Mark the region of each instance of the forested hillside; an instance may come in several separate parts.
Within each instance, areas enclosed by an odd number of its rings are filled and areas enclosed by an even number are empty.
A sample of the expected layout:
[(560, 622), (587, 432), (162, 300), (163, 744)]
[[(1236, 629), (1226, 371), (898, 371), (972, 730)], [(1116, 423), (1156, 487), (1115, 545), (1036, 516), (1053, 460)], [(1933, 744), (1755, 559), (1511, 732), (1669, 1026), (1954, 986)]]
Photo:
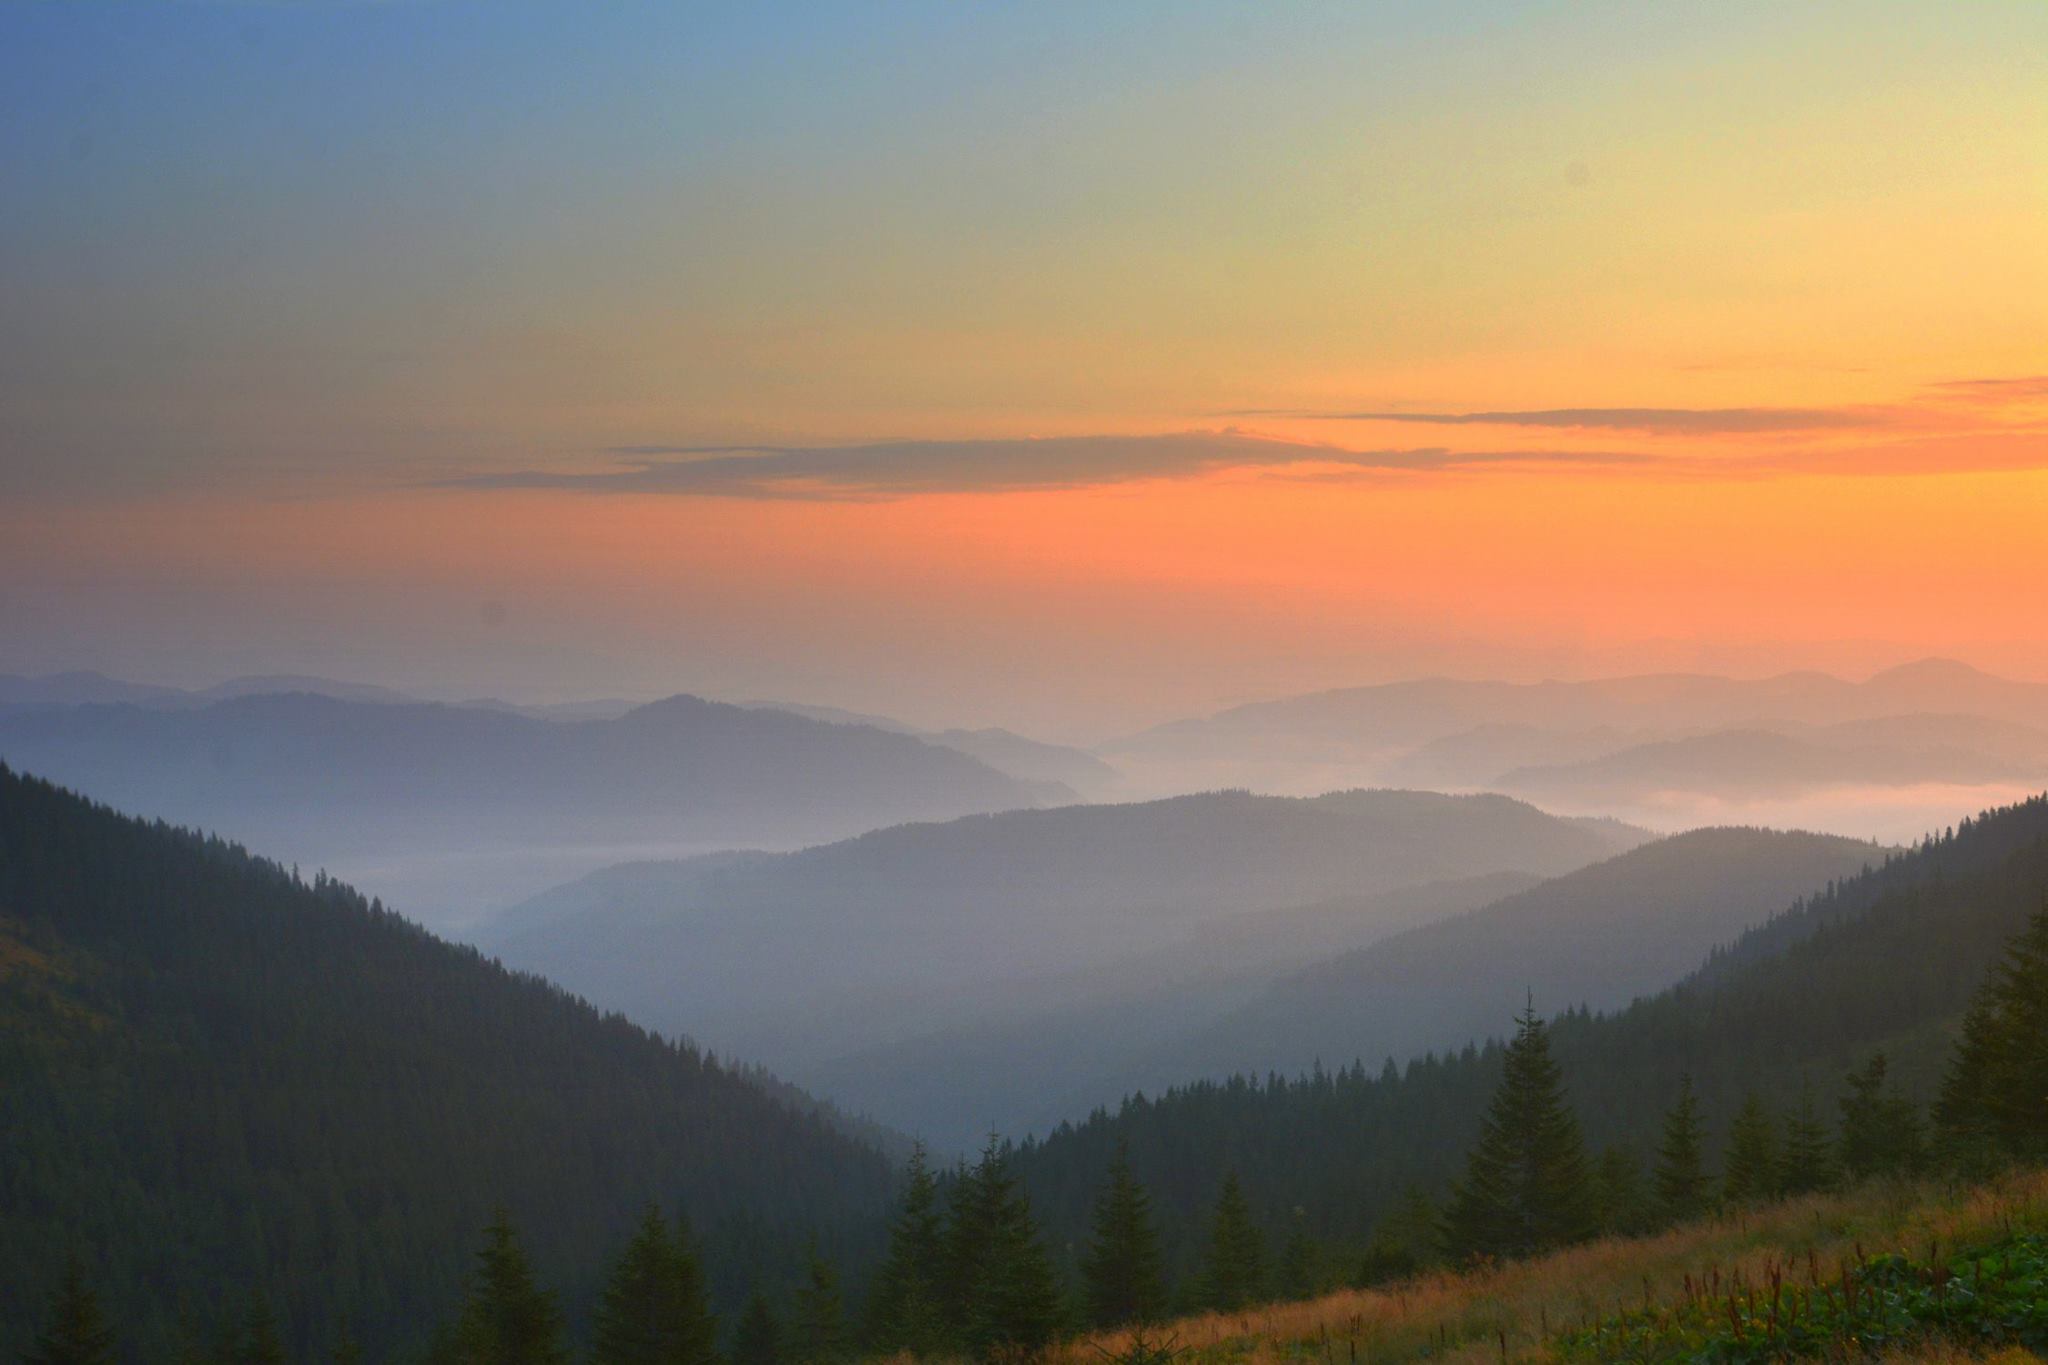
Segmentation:
[(1694, 970), (1711, 951), (1784, 911), (1793, 901), (1884, 861), (1879, 846), (1834, 836), (1755, 829), (1701, 829), (1659, 840), (1461, 915), (1426, 924), (1326, 960), (1277, 981), (1260, 996), (1173, 1052), (1179, 1077), (1308, 1068), (1317, 1058), (1347, 1060), (1360, 1055), (1406, 1059), (1430, 1049), (1453, 1049), (1501, 1030), (1503, 1004), (1529, 993), (1550, 1010), (1579, 1006), (1610, 1010), (1670, 986)]
[[(1831, 1118), (1846, 1074), (1880, 1048), (1888, 1054), (1892, 1079), (1909, 1097), (1930, 1101), (1972, 992), (2048, 891), (2048, 796), (1995, 811), (1823, 893), (1753, 934), (1686, 983), (1612, 1014), (1569, 1013), (1552, 1024), (1551, 1041), (1590, 1142), (1644, 1161), (1688, 1073), (1713, 1143), (1751, 1091), (1780, 1112), (1798, 1109), (1809, 1094), (1818, 1114)], [(1500, 1073), (1500, 1045), (1397, 1064), (1352, 1063), (1337, 1071), (1197, 1084), (1129, 1102), (1020, 1148), (1016, 1166), (1046, 1217), (1055, 1246), (1077, 1236), (1116, 1143), (1127, 1142), (1134, 1170), (1159, 1202), (1167, 1251), (1183, 1267), (1191, 1263), (1207, 1210), (1226, 1173), (1234, 1171), (1271, 1238), (1295, 1221), (1316, 1240), (1357, 1249), (1414, 1185), (1438, 1193), (1462, 1163)], [(1502, 1034), (1523, 1002), (1519, 993), (1499, 1003)]]
[(877, 1238), (891, 1183), (887, 1160), (705, 1057), (434, 937), (335, 881), (313, 881), (214, 840), (125, 817), (0, 767), (0, 1097), (6, 1106), (0, 1182), (0, 1358), (14, 1359), (71, 1251), (88, 1260), (135, 1359), (170, 1360), (183, 1318), (207, 1331), (254, 1289), (266, 1295), (298, 1360), (350, 1329), (372, 1359), (387, 1359), (454, 1311), (478, 1232), (500, 1204), (531, 1239), (538, 1268), (580, 1322), (610, 1258), (652, 1200), (688, 1214), (722, 1302), (733, 1308), (757, 1281), (773, 1288), (796, 1276), (813, 1231), (825, 1253), (857, 1265)]

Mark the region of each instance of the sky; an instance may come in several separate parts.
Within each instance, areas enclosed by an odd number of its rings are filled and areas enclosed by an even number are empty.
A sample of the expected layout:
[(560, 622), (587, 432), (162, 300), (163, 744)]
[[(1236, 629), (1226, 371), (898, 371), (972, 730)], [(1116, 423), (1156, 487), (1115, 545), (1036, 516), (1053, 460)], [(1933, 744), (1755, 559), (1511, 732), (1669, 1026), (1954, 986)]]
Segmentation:
[(1427, 673), (1526, 678), (1673, 669), (1866, 672), (1928, 653), (2048, 678), (2048, 5), (2011, 3), (780, 5), (441, 3), (10, 3), (0, 17), (0, 671), (85, 669), (191, 684), (249, 671), (313, 671), (450, 695), (772, 697), (1089, 738), (1250, 698)]

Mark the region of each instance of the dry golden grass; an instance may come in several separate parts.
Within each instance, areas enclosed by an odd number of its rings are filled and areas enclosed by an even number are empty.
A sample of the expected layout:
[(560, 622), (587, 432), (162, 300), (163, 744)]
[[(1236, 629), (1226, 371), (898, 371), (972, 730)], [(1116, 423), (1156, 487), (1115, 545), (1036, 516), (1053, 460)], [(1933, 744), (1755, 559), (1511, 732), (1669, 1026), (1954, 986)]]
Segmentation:
[[(1463, 1273), (1447, 1273), (1227, 1315), (1210, 1314), (1181, 1319), (1151, 1334), (1172, 1340), (1195, 1361), (1315, 1362), (1319, 1365), (1373, 1365), (1428, 1355), (1434, 1363), (1548, 1359), (1551, 1335), (1626, 1308), (1671, 1307), (1685, 1300), (1685, 1277), (1761, 1282), (1769, 1264), (1814, 1260), (1828, 1272), (1866, 1252), (1905, 1251), (1924, 1258), (1933, 1244), (1946, 1249), (2048, 1221), (2048, 1172), (2030, 1172), (1966, 1191), (1886, 1185), (1843, 1195), (1817, 1196), (1636, 1239), (1606, 1239), (1538, 1259)], [(1082, 1337), (1056, 1352), (1056, 1365), (1097, 1365), (1131, 1346), (1128, 1332)], [(2001, 1365), (2017, 1365), (2037, 1359), (2022, 1351), (1993, 1357)], [(1903, 1361), (1955, 1361), (1968, 1357), (1936, 1354), (1895, 1357)]]

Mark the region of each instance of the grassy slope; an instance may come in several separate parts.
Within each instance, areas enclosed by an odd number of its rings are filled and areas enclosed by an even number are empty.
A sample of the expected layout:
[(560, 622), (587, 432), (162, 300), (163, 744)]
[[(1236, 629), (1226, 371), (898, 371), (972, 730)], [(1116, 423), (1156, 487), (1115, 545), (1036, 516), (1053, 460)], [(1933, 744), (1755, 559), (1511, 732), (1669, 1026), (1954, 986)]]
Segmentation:
[[(1373, 1289), (1344, 1291), (1309, 1301), (1276, 1304), (1233, 1315), (1207, 1314), (1174, 1322), (1153, 1336), (1176, 1342), (1192, 1365), (1220, 1362), (1314, 1361), (1322, 1365), (1351, 1365), (1427, 1358), (1438, 1363), (1558, 1360), (1557, 1334), (1643, 1307), (1674, 1308), (1687, 1301), (1687, 1277), (1763, 1283), (1772, 1264), (1806, 1266), (1810, 1254), (1824, 1275), (1889, 1250), (1925, 1257), (1932, 1244), (1945, 1251), (2022, 1231), (2048, 1231), (2048, 1171), (2035, 1171), (1967, 1190), (1879, 1185), (1846, 1194), (1814, 1196), (1636, 1239), (1609, 1238), (1535, 1260), (1467, 1273), (1438, 1273)], [(1128, 1333), (1085, 1337), (1063, 1348), (1053, 1365), (1096, 1365), (1129, 1349)], [(1963, 1359), (1936, 1346), (1924, 1354), (1884, 1357), (1901, 1360)], [(1996, 1359), (2015, 1362), (2038, 1359), (2015, 1350)]]

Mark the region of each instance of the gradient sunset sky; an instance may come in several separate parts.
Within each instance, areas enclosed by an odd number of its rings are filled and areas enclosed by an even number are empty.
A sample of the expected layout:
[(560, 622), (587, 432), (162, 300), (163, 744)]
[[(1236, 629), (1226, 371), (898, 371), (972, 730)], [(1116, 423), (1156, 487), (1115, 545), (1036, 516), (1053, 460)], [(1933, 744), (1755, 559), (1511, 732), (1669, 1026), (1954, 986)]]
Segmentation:
[(294, 669), (458, 694), (776, 697), (1085, 738), (1251, 697), (1433, 672), (1525, 678), (1665, 669), (1866, 671), (1935, 652), (2014, 674), (2048, 677), (2048, 4), (2000, 3), (693, 5), (278, 3), (7, 3), (0, 29), (0, 671), (93, 668), (158, 682)]

